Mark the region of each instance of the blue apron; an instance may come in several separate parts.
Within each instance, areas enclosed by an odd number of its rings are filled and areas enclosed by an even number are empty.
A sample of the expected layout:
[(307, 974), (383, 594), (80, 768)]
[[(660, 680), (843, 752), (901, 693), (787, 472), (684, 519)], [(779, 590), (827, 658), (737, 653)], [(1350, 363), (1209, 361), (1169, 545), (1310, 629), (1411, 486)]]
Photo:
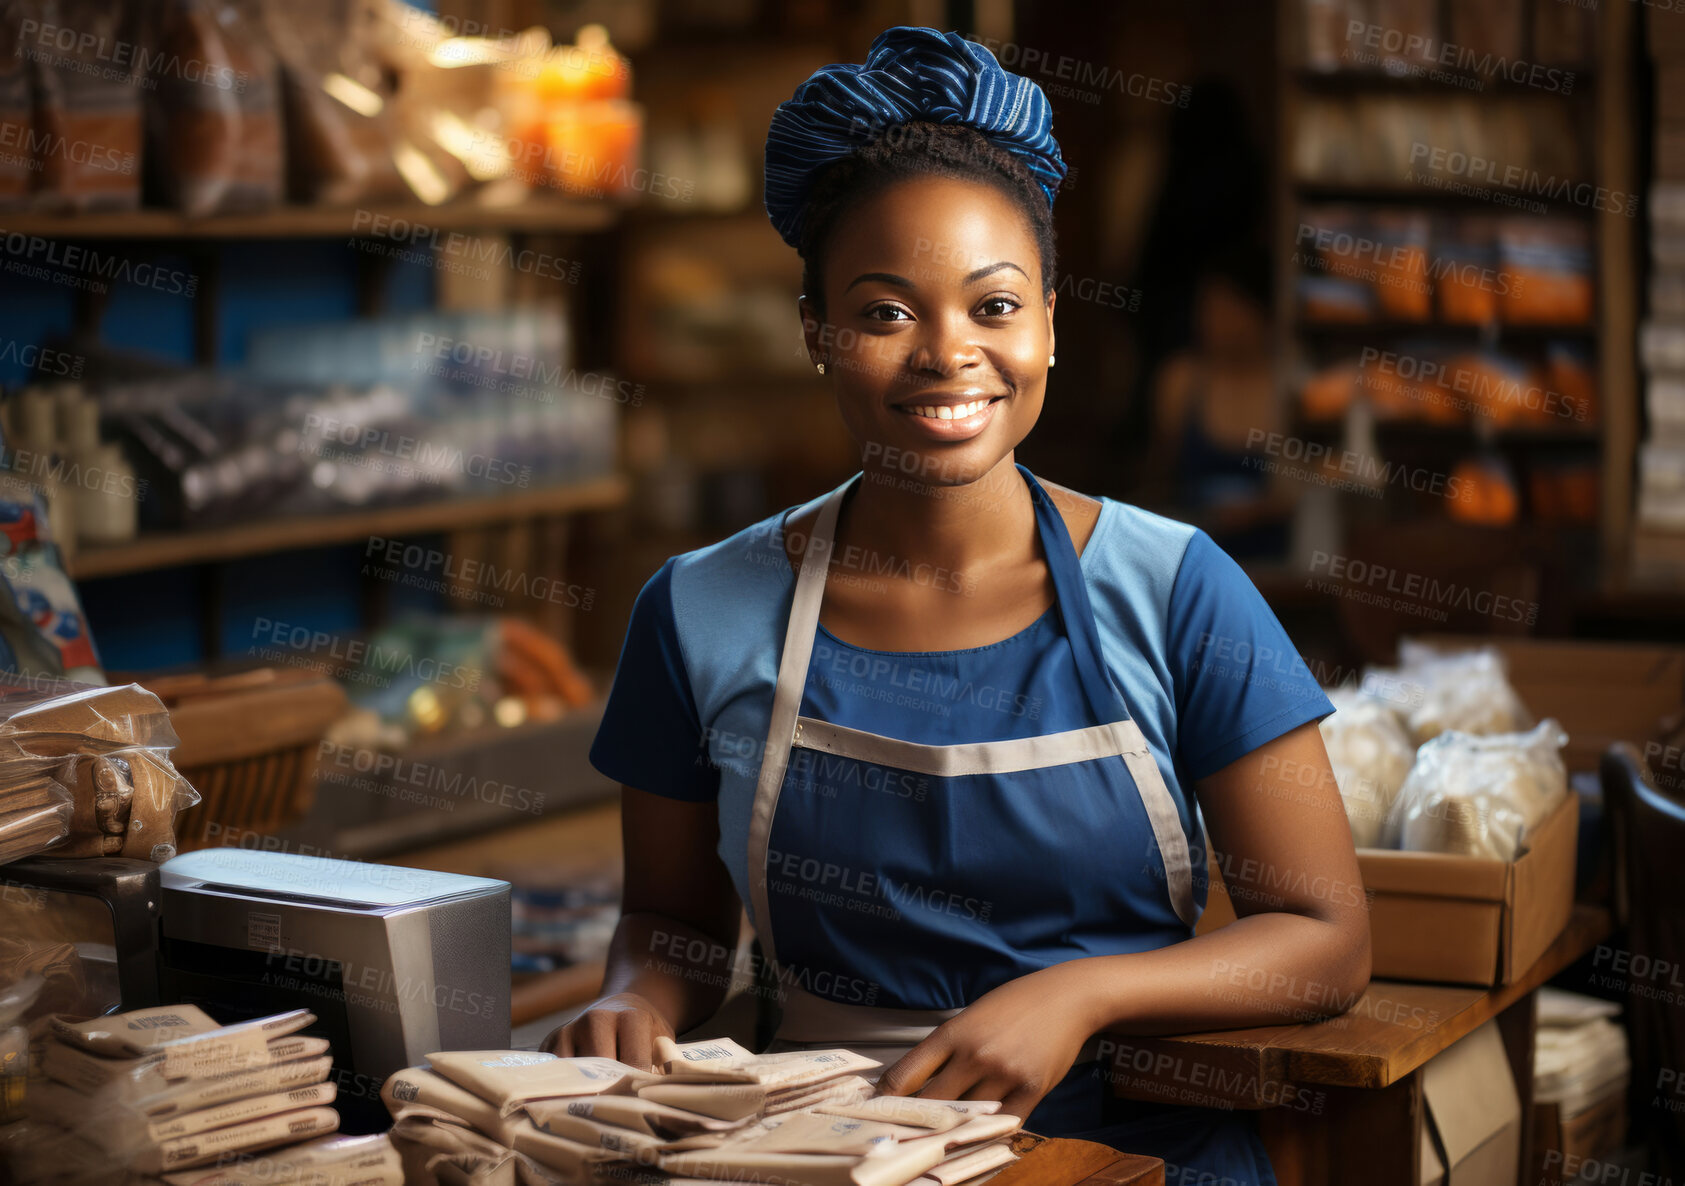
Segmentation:
[[(934, 745), (852, 728), (801, 714), (838, 516), (851, 481), (823, 503), (798, 571), (748, 833), (749, 902), (765, 958), (777, 970), (782, 949), (791, 966), (777, 973), (785, 1003), (775, 1048), (849, 1046), (890, 1063), (983, 991), (1066, 958), (1155, 949), (1189, 938), (1197, 915), (1188, 837), (1162, 773), (1104, 666), (1085, 578), (1062, 516), (1022, 465), (1069, 649), (1070, 673), (1086, 701), (1089, 725), (1007, 738)], [(1026, 1127), (1047, 1136), (1083, 1136), (1123, 1150), (1163, 1157), (1172, 1182), (1275, 1183), (1248, 1116), (1233, 1113), (1113, 1099), (1092, 1038), (1069, 1073), (1026, 1121)], [(956, 966), (969, 972), (961, 986), (950, 972)], [(917, 714), (907, 714), (907, 732), (917, 732)]]

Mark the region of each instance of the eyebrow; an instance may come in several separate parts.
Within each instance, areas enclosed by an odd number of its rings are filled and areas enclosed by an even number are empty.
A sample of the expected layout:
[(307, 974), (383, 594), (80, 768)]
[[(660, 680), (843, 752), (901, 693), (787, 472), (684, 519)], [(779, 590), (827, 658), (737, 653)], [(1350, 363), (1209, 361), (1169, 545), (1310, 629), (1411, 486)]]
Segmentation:
[[(905, 277), (895, 274), (883, 272), (869, 272), (860, 274), (845, 287), (845, 292), (864, 282), (875, 281), (910, 289), (917, 288), (913, 282)], [(964, 277), (963, 283), (967, 285), (973, 284), (1003, 269), (1009, 268), (1018, 271), (1026, 280), (1030, 279), (1026, 271), (1020, 266), (1010, 261), (1001, 261), (973, 270)]]

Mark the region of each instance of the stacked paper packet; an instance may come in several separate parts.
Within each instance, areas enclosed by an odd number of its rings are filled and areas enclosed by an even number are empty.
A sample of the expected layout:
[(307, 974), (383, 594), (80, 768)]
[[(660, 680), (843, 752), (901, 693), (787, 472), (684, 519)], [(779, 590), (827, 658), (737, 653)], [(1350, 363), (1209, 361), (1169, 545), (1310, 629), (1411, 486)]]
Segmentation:
[(999, 1112), (999, 1103), (876, 1096), (864, 1072), (880, 1067), (876, 1061), (843, 1049), (755, 1055), (729, 1040), (682, 1044), (660, 1039), (656, 1055), (666, 1073), (647, 1072), (607, 1058), (563, 1058), (526, 1051), (453, 1052), (429, 1055), (430, 1067), (396, 1072), (381, 1093), (396, 1122), (392, 1134), (410, 1186), (465, 1182), (488, 1186), (535, 1186), (539, 1184), (753, 1182), (778, 1186), (956, 1186), (981, 1182), (1015, 1158), (1006, 1141), (1021, 1127), (1019, 1118)]
[(41, 1056), (42, 1077), (29, 1082), (26, 1097), (29, 1132), (13, 1152), (10, 1169), (17, 1183), (120, 1180), (125, 1172), (142, 1177), (187, 1170), (243, 1153), (295, 1144), (338, 1129), (334, 1084), (326, 1082), (331, 1064), (327, 1041), (297, 1033), (316, 1019), (307, 1009), (222, 1027), (200, 1009), (185, 1005), (151, 1008), (79, 1023), (55, 1019)]

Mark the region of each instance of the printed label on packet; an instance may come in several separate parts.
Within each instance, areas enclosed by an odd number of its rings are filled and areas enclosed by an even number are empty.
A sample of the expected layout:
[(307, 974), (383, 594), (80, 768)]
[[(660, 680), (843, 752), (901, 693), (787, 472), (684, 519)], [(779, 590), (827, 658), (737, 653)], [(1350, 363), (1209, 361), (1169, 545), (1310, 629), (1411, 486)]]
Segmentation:
[(247, 914), (247, 947), (270, 951), (279, 951), (281, 947), (281, 934), (282, 918), (281, 914), (254, 911)]

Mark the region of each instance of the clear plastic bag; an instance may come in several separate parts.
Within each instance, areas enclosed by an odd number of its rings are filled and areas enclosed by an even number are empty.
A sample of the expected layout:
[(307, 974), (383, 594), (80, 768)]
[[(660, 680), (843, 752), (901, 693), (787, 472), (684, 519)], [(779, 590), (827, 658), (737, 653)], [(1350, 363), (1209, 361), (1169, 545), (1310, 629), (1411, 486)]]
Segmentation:
[(1507, 679), (1507, 669), (1501, 655), (1491, 647), (1444, 653), (1424, 644), (1404, 640), (1400, 645), (1400, 664), (1397, 669), (1369, 668), (1364, 672), (1363, 691), (1400, 706), (1413, 740), (1419, 745), (1451, 728), (1476, 736), (1516, 732), (1533, 726), (1534, 720)]
[(162, 862), (175, 854), (174, 815), (200, 801), (200, 796), (176, 770), (168, 755), (178, 741), (159, 697), (137, 685), (91, 688), (65, 684), (9, 690), (0, 695), (0, 827), (4, 824), (8, 796), (25, 793), (36, 795), (44, 777), (68, 794), (67, 833), (54, 847), (54, 855), (69, 857), (120, 856)]
[(1478, 736), (1456, 731), (1445, 732), (1420, 747), (1415, 763), (1388, 816), (1386, 838), (1387, 846), (1511, 861), (1524, 851), (1527, 834), (1556, 807), (1567, 793), (1566, 771), (1560, 751), (1569, 738), (1557, 721), (1547, 718), (1528, 732)]
[(1321, 722), (1320, 727), (1356, 847), (1380, 847), (1390, 810), (1415, 761), (1416, 748), (1393, 706), (1373, 696), (1352, 689), (1335, 689), (1328, 693), (1337, 710)]

